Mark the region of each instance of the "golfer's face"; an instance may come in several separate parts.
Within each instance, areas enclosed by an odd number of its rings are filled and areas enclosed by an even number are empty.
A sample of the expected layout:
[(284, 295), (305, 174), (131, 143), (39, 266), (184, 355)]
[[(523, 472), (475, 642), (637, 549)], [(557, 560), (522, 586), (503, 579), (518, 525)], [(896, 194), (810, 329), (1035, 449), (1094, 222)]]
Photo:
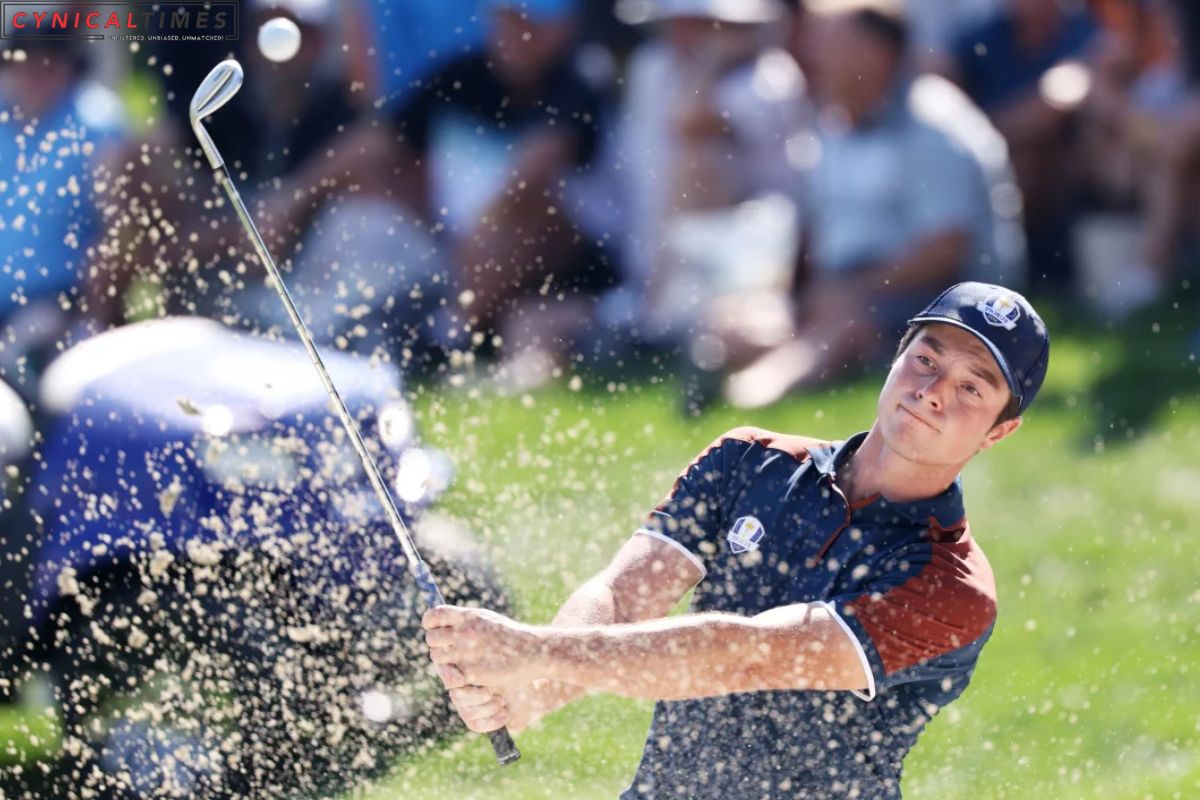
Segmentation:
[(949, 325), (931, 324), (924, 327), (895, 362), (880, 397), (878, 415), (881, 429), (890, 448), (909, 460), (928, 465), (951, 465), (965, 462), (979, 450), (997, 418), (1009, 401), (1009, 390), (996, 362), (984, 345), (972, 334)]

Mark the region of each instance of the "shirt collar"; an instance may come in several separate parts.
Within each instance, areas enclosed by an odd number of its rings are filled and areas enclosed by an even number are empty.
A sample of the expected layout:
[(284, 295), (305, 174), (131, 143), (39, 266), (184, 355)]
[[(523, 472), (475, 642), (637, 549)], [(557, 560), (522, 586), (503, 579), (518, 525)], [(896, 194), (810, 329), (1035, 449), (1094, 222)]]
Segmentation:
[[(902, 503), (894, 503), (880, 496), (870, 503), (855, 510), (855, 515), (868, 515), (873, 518), (887, 518), (898, 516), (915, 524), (926, 526), (933, 522), (941, 529), (950, 529), (959, 525), (965, 517), (960, 477), (956, 477), (953, 483), (943, 492), (933, 497)], [(812, 464), (821, 476), (836, 484), (837, 471), (865, 440), (868, 432), (861, 432), (841, 442), (835, 442), (810, 449), (809, 454)]]

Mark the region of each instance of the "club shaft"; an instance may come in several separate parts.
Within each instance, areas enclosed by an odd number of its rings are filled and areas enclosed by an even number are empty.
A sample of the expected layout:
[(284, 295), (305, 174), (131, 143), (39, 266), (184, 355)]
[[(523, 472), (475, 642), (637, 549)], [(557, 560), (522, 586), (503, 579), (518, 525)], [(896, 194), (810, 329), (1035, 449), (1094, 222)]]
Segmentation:
[[(428, 581), (432, 586), (422, 586), (428, 601), (443, 602), (440, 593), (429, 578), (429, 574), (412, 541), (411, 536), (377, 467), (375, 461), (367, 449), (356, 424), (332, 380), (307, 326), (300, 315), (271, 255), (236, 188), (223, 167), (215, 171), (217, 182), (226, 192), (243, 226), (251, 237), (256, 253), (268, 272), (291, 321), (319, 376), (342, 424), (383, 507), (386, 516), (403, 549), (411, 571), (418, 580)], [(437, 597), (429, 597), (431, 588)]]
[[(359, 432), (358, 427), (333, 382), (308, 329), (297, 309), (270, 253), (233, 182), (228, 175), (218, 152), (208, 139), (212, 152), (209, 157), (213, 164), (216, 181), (223, 187), (252, 242), (259, 258), (268, 272), (292, 322), (320, 378), (344, 428), (381, 503), (391, 526), (405, 554), (407, 562), (429, 608), (444, 605), (444, 599), (426, 564), (421, 557), (381, 475)], [(487, 734), (497, 759), (502, 766), (515, 763), (521, 756), (506, 727)]]

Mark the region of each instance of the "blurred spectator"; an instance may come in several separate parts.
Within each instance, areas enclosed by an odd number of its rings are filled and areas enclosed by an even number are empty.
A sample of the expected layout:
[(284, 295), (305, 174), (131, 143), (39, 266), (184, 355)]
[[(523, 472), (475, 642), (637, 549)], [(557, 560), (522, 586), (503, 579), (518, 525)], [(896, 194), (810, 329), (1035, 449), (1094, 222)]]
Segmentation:
[(311, 159), (297, 177), (284, 183), (284, 194), (301, 190), (304, 198), (276, 219), (276, 230), (292, 232), (303, 222), (305, 212), (336, 189), (374, 181), (420, 220), (443, 243), (451, 300), (434, 318), (435, 334), (447, 348), (462, 348), (487, 342), (519, 300), (533, 296), (549, 307), (574, 294), (592, 294), (612, 283), (613, 273), (607, 252), (578, 228), (565, 187), (586, 170), (597, 146), (601, 99), (576, 55), (576, 0), (488, 0), (488, 39), (485, 50), (453, 60), (430, 76), (380, 123), (360, 129), (328, 158)]
[[(1063, 61), (1084, 58), (1097, 33), (1095, 21), (1086, 10), (1065, 11), (1066, 5), (1055, 0), (1005, 0), (1003, 7), (989, 19), (961, 34), (951, 54), (952, 61), (948, 66), (952, 76), (984, 111), (1009, 123), (1000, 125), (1002, 132), (1024, 132), (1027, 125), (1041, 121), (1035, 112), (1040, 111), (1039, 82), (1048, 70)], [(1021, 114), (1034, 115), (1031, 120)]]
[(1047, 101), (1041, 92), (1043, 77), (1064, 61), (1088, 59), (1098, 31), (1092, 15), (1079, 5), (1071, 12), (1060, 0), (1006, 0), (1003, 8), (989, 20), (963, 33), (952, 49), (945, 70), (989, 116), (1007, 140), (1023, 197), (1031, 263), (1034, 277), (1051, 284), (1063, 284), (1070, 278), (1069, 213), (1072, 182), (1068, 114)]
[[(635, 51), (626, 69), (625, 89), (616, 137), (620, 197), (628, 218), (621, 238), (623, 283), (600, 299), (593, 328), (583, 334), (578, 353), (592, 369), (602, 372), (625, 367), (643, 351), (663, 352), (704, 339), (703, 317), (724, 298), (756, 290), (780, 292), (786, 288), (786, 274), (795, 254), (795, 205), (786, 195), (798, 195), (800, 173), (788, 163), (788, 150), (810, 122), (802, 73), (786, 50), (786, 6), (773, 0), (727, 4), (698, 0), (662, 0), (618, 3), (617, 14), (630, 23), (655, 22), (652, 38)], [(776, 245), (757, 258), (767, 239)], [(769, 202), (741, 206), (770, 196)]]
[[(253, 47), (242, 56), (246, 77), (244, 88), (211, 120), (214, 136), (239, 190), (262, 224), (281, 209), (297, 209), (293, 238), (270, 241), (298, 307), (318, 341), (354, 351), (387, 357), (411, 343), (427, 309), (419, 287), (431, 281), (434, 244), (421, 231), (412, 234), (398, 205), (386, 197), (369, 171), (356, 189), (327, 203), (295, 192), (303, 169), (327, 160), (329, 153), (347, 139), (358, 114), (347, 91), (344, 61), (328, 58), (333, 32), (334, 4), (329, 0), (253, 0), (246, 22), (252, 28), (275, 16), (295, 20), (302, 32), (300, 51), (284, 63), (269, 62)], [(206, 167), (196, 174), (177, 158), (178, 149), (191, 145), (193, 135), (185, 119), (172, 115), (162, 129), (130, 150), (122, 197), (131, 212), (103, 251), (110, 265), (94, 293), (123, 296), (136, 276), (167, 284), (165, 312), (211, 315), (224, 322), (290, 336), (293, 330), (277, 294), (252, 256), (252, 246), (228, 204), (204, 202), (218, 192)], [(111, 309), (113, 321), (119, 320), (121, 308)]]
[[(1179, 25), (1183, 62), (1189, 93), (1185, 109), (1178, 124), (1179, 153), (1182, 157), (1181, 162), (1189, 177), (1186, 191), (1190, 193), (1181, 207), (1190, 210), (1190, 217), (1183, 219), (1185, 233), (1183, 267), (1192, 277), (1200, 274), (1200, 199), (1200, 149), (1200, 7), (1190, 0), (1175, 0), (1173, 5)], [(1200, 328), (1192, 340), (1200, 342)]]
[(1172, 6), (1179, 22), (1180, 39), (1182, 46), (1186, 73), (1191, 87), (1200, 86), (1200, 9), (1191, 0), (1174, 0)]
[(648, 33), (645, 27), (625, 19), (619, 13), (614, 13), (615, 7), (621, 5), (621, 0), (581, 0), (580, 21), (581, 29), (581, 39), (585, 46), (596, 45), (602, 48), (623, 64), (634, 49), (644, 41)]
[[(332, 0), (254, 0), (249, 4), (253, 14), (248, 21), (253, 31), (271, 18), (282, 16), (293, 20), (301, 31), (300, 50), (285, 62), (269, 62), (255, 46), (246, 54), (247, 80), (244, 92), (248, 128), (238, 137), (245, 154), (237, 159), (235, 167), (256, 190), (261, 190), (276, 178), (293, 172), (357, 118), (357, 113), (345, 85), (343, 69), (332, 67), (327, 57), (332, 38), (330, 29), (335, 11)], [(228, 148), (222, 143), (223, 156)]]
[[(1179, 262), (1187, 257), (1186, 232), (1200, 221), (1196, 211), (1200, 183), (1200, 106), (1195, 79), (1188, 76), (1187, 19), (1197, 13), (1185, 3), (1172, 10), (1168, 3), (1109, 0), (1098, 4), (1097, 13), (1110, 34), (1091, 78), (1090, 90), (1082, 107), (1081, 146), (1088, 214), (1081, 219), (1075, 234), (1084, 269), (1083, 288), (1098, 309), (1111, 317), (1125, 316), (1158, 297)], [(1183, 31), (1182, 43), (1174, 37), (1174, 31)]]
[(70, 319), (82, 306), (79, 288), (89, 262), (88, 251), (101, 233), (101, 217), (91, 176), (123, 136), (124, 116), (121, 102), (113, 93), (87, 79), (86, 42), (48, 39), (6, 40), (0, 67), (0, 338), (0, 375), (25, 392), (24, 370), (27, 357), (47, 348), (70, 324)]
[(882, 0), (811, 0), (799, 39), (803, 64), (809, 69), (812, 88), (821, 109), (815, 142), (809, 148), (812, 166), (806, 178), (805, 251), (796, 298), (797, 328), (791, 339), (728, 378), (726, 396), (736, 406), (751, 407), (769, 404), (790, 390), (815, 385), (884, 353), (926, 294), (962, 276), (997, 267), (995, 214), (983, 171), (969, 148), (918, 117), (906, 48), (908, 29), (900, 5)]
[[(489, 6), (488, 0), (357, 0), (347, 5), (344, 23), (345, 37), (350, 46), (345, 55), (349, 60), (352, 83), (365, 89), (358, 96), (369, 102), (391, 105), (404, 102), (429, 76), (450, 61), (483, 48), (487, 39)], [(613, 16), (611, 0), (579, 0), (578, 37), (583, 43), (595, 43), (610, 54), (624, 57), (636, 41), (636, 33)]]
[[(212, 280), (225, 265), (229, 243), (246, 241), (234, 215), (207, 213), (195, 191), (206, 197), (218, 192), (207, 167), (193, 174), (190, 161), (179, 161), (179, 152), (196, 146), (188, 110), (195, 90), (219, 60), (234, 56), (245, 66), (245, 87), (205, 123), (246, 200), (270, 192), (276, 180), (293, 172), (357, 116), (340, 75), (327, 60), (332, 5), (330, 0), (252, 0), (245, 4), (243, 24), (252, 31), (272, 17), (283, 16), (295, 21), (301, 32), (301, 46), (294, 58), (278, 64), (265, 59), (248, 35), (250, 47), (232, 43), (150, 41), (144, 60), (139, 49), (134, 61), (166, 96), (165, 116), (154, 129), (125, 146), (124, 171), (114, 182), (123, 190), (119, 196), (128, 213), (114, 219), (111, 239), (102, 250), (104, 267), (90, 288), (104, 322), (121, 323), (127, 310), (120, 301), (134, 281), (157, 271), (171, 287), (166, 304), (173, 312), (210, 313), (230, 304), (230, 292), (224, 281)], [(145, 219), (166, 220), (171, 228), (151, 233)], [(190, 261), (194, 266), (180, 283), (180, 266)], [(176, 231), (189, 246), (177, 247)], [(105, 296), (118, 298), (117, 302), (103, 303)]]
[(911, 49), (915, 64), (919, 70), (942, 71), (954, 43), (967, 27), (971, 27), (994, 14), (1003, 0), (906, 0), (911, 32)]
[(355, 83), (364, 85), (363, 97), (373, 103), (377, 101), (392, 103), (402, 102), (421, 82), (445, 63), (481, 48), (486, 34), (485, 13), (482, 0), (356, 0), (347, 5), (347, 41), (352, 43), (347, 56), (350, 60), (350, 76)]
[[(298, 173), (304, 164), (323, 158), (359, 116), (347, 90), (344, 62), (328, 59), (335, 6), (330, 0), (254, 0), (254, 26), (282, 15), (296, 22), (302, 33), (300, 52), (283, 63), (268, 62), (255, 47), (247, 59), (247, 79), (243, 92), (249, 126), (236, 145), (241, 156), (232, 163), (250, 203), (294, 202), (277, 188)], [(414, 323), (419, 313), (395, 297), (402, 281), (419, 280), (397, 259), (396, 212), (377, 197), (351, 196), (314, 210), (313, 220), (299, 238), (287, 285), (310, 328), (319, 339), (369, 354), (383, 343), (383, 327), (379, 324), (385, 303), (401, 328)], [(248, 280), (251, 289), (218, 295), (217, 311), (227, 314), (227, 321), (290, 332), (291, 325), (273, 287), (263, 284), (261, 273)]]
[(492, 329), (516, 299), (536, 293), (593, 292), (610, 284), (614, 277), (608, 256), (583, 237), (568, 214), (562, 189), (564, 176), (588, 166), (597, 146), (602, 99), (579, 65), (573, 45), (576, 33), (576, 0), (490, 0), (489, 35), (486, 51), (459, 59), (432, 76), (418, 94), (396, 111), (391, 121), (407, 150), (423, 164), (428, 191), (412, 203), (445, 228), (451, 237), (457, 288), (463, 292), (477, 329)]

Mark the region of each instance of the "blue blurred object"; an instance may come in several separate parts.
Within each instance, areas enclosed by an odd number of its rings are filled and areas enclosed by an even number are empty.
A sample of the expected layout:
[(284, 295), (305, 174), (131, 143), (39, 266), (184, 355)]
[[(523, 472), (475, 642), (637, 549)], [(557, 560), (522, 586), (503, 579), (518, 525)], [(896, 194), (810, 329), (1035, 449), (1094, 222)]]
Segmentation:
[(124, 131), (124, 112), (118, 96), (98, 84), (80, 81), (35, 120), (14, 113), (15, 98), (0, 94), (0, 155), (0, 204), (6, 224), (0, 226), (0, 321), (30, 299), (54, 295), (75, 285), (86, 259), (86, 250), (100, 231), (100, 213), (93, 195), (91, 174), (100, 150), (120, 140)]
[[(398, 752), (445, 732), (454, 717), (429, 668), (418, 624), (422, 601), (399, 544), (306, 352), (298, 343), (264, 339), (200, 318), (167, 318), (109, 331), (69, 349), (46, 370), (40, 385), (41, 408), (49, 417), (39, 468), (31, 476), (28, 514), (39, 530), (30, 596), (20, 620), (33, 631), (29, 658), (49, 665), (65, 734), (84, 748), (68, 757), (78, 766), (65, 781), (87, 780), (103, 797), (129, 775), (137, 785), (134, 798), (162, 796), (165, 787), (186, 783), (189, 798), (332, 796), (363, 776), (379, 773)], [(445, 519), (416, 521), (452, 479), (446, 456), (419, 444), (396, 368), (333, 351), (323, 359), (449, 603), (508, 607), (502, 590), (470, 534)], [(201, 760), (181, 771), (155, 766), (162, 747), (195, 749)], [(229, 757), (212, 770), (202, 756), (215, 751)], [(147, 725), (139, 710), (148, 703), (158, 709)]]
[[(283, 538), (324, 526), (383, 524), (382, 514), (348, 442), (335, 446), (342, 438), (323, 387), (300, 346), (257, 339), (202, 319), (171, 319), (132, 326), (86, 341), (54, 363), (42, 381), (43, 403), (62, 415), (47, 437), (35, 509), (47, 522), (47, 535), (37, 563), (33, 601), (36, 621), (41, 623), (62, 593), (64, 569), (77, 577), (159, 550), (181, 560), (220, 539), (220, 547), (261, 548), (265, 535)], [(331, 375), (367, 437), (377, 433), (377, 419), (404, 415), (397, 375), (348, 356), (332, 353), (327, 360)], [(246, 514), (255, 503), (270, 505), (270, 524), (227, 529), (211, 520), (237, 506)], [(410, 439), (406, 436), (381, 449), (383, 471), (392, 473)], [(339, 492), (355, 494), (359, 509), (356, 515), (339, 505)], [(409, 494), (414, 503), (399, 503), (407, 519), (425, 498)]]
[(1046, 71), (1062, 61), (1083, 58), (1098, 36), (1099, 30), (1091, 14), (1085, 10), (1064, 12), (1053, 36), (1036, 48), (1031, 49), (1024, 46), (1015, 20), (1009, 10), (1001, 9), (991, 18), (962, 32), (952, 47), (951, 54), (962, 86), (967, 93), (983, 110), (989, 114), (1035, 87)]
[(373, 29), (376, 35), (376, 58), (380, 90), (387, 102), (402, 102), (411, 90), (443, 63), (481, 46), (486, 33), (486, 18), (479, 0), (371, 0), (368, 4)]
[(499, 8), (510, 8), (524, 13), (538, 23), (575, 15), (581, 8), (580, 0), (443, 0), (439, 3), (428, 0), (370, 0), (368, 8), (376, 42), (377, 77), (384, 100), (389, 104), (403, 104), (412, 91), (446, 62), (480, 48), (487, 36), (489, 12)]
[(123, 720), (108, 731), (100, 762), (103, 767), (114, 774), (124, 769), (128, 774), (132, 790), (139, 796), (152, 796), (163, 786), (171, 786), (181, 793), (192, 797), (199, 793), (204, 771), (215, 771), (214, 766), (220, 763), (220, 755), (211, 744), (196, 738), (194, 734), (180, 730), (157, 730), (146, 721), (135, 722)]

